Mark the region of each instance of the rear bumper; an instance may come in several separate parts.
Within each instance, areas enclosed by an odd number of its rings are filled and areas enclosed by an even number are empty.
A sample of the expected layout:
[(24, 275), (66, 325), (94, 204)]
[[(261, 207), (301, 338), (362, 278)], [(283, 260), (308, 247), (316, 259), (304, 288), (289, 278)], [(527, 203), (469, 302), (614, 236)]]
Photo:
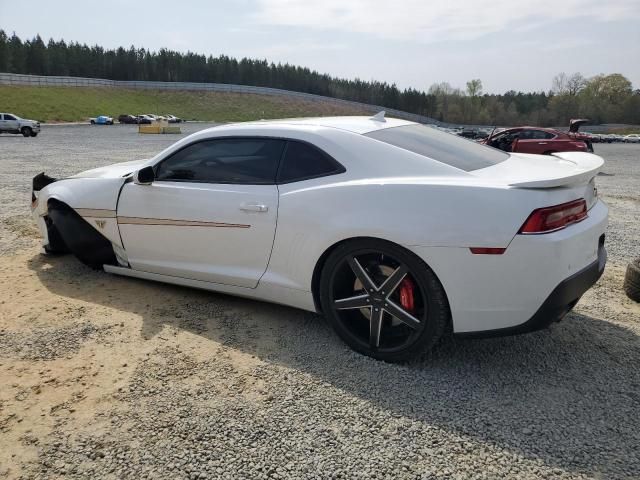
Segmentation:
[(585, 292), (595, 284), (603, 274), (607, 258), (607, 254), (604, 242), (605, 234), (600, 237), (598, 249), (598, 258), (588, 266), (572, 275), (559, 284), (555, 288), (536, 312), (528, 321), (516, 326), (476, 332), (461, 333), (457, 336), (477, 338), (512, 335), (532, 332), (546, 328), (553, 323), (561, 321), (567, 313), (571, 311)]
[[(467, 334), (496, 331), (511, 332), (534, 330), (530, 323), (537, 324), (541, 316), (547, 317), (554, 306), (556, 319), (567, 311), (570, 304), (575, 303), (596, 279), (581, 273), (597, 267), (606, 260), (606, 253), (599, 240), (606, 231), (608, 210), (604, 203), (598, 200), (589, 211), (589, 217), (560, 231), (542, 235), (516, 235), (502, 255), (473, 255), (468, 248), (432, 247), (412, 247), (413, 251), (429, 265), (442, 283), (449, 302), (454, 333)], [(574, 276), (581, 280), (570, 281)], [(574, 285), (582, 285), (582, 291)]]

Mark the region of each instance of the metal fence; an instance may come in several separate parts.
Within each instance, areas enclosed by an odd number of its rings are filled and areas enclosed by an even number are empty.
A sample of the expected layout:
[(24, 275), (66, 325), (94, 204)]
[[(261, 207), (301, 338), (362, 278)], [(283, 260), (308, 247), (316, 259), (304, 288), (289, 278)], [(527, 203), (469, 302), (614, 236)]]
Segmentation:
[(243, 85), (212, 83), (180, 82), (134, 81), (121, 81), (93, 78), (57, 76), (46, 76), (5, 73), (0, 73), (0, 85), (52, 86), (63, 87), (106, 87), (136, 89), (208, 91), (220, 92), (254, 94), (293, 97), (311, 101), (331, 102), (336, 104), (358, 108), (368, 112), (377, 112), (384, 110), (391, 116), (426, 124), (440, 124), (442, 123), (432, 118), (385, 107), (306, 93), (272, 88)]

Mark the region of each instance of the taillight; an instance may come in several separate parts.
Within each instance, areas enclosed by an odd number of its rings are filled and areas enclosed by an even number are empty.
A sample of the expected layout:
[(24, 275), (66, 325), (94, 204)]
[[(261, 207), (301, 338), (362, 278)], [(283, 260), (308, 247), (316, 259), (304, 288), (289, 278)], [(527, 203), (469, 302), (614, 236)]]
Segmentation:
[(579, 222), (587, 217), (587, 207), (585, 199), (581, 199), (554, 206), (542, 208), (534, 210), (522, 226), (518, 233), (523, 234), (537, 234), (553, 232), (564, 228), (569, 225)]

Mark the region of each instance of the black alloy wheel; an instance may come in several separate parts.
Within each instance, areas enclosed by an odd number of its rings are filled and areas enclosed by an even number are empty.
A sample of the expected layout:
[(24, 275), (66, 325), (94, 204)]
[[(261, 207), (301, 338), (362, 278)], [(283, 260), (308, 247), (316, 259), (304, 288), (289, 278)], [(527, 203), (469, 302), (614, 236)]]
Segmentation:
[(328, 258), (323, 269), (320, 288), (320, 297), (323, 311), (340, 337), (355, 350), (378, 359), (389, 361), (403, 361), (417, 356), (432, 347), (443, 334), (450, 318), (449, 308), (445, 293), (436, 276), (424, 262), (412, 253), (390, 242), (372, 239), (364, 239), (349, 242), (338, 247)]

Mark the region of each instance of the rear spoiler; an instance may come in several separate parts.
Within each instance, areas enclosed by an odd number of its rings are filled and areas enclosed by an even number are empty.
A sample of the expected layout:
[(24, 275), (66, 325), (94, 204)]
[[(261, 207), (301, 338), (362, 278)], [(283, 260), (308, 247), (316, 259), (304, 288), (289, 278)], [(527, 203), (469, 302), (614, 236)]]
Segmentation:
[(582, 152), (557, 152), (550, 155), (563, 160), (573, 167), (570, 173), (565, 172), (561, 175), (527, 181), (510, 183), (509, 186), (524, 188), (548, 188), (587, 183), (598, 174), (604, 164), (604, 160), (599, 156), (590, 153)]

